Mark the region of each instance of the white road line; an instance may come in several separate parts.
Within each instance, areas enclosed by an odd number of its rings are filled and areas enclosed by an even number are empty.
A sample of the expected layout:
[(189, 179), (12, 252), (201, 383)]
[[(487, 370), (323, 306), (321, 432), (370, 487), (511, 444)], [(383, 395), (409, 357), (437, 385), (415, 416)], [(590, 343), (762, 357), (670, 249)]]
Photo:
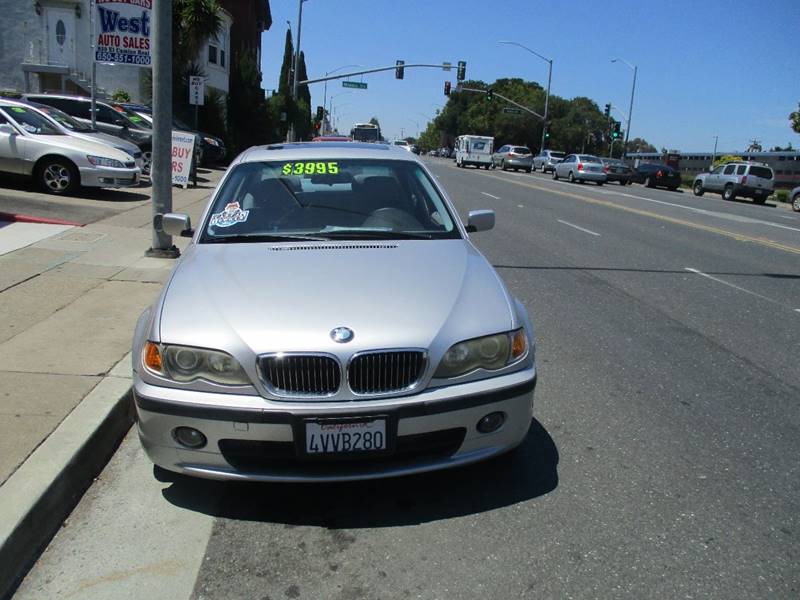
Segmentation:
[(781, 218), (792, 220), (795, 220), (796, 218), (796, 217), (789, 215), (777, 215)]
[(484, 195), (490, 197), (494, 199), (500, 199), (500, 197), (484, 192), (480, 192)]
[[(747, 289), (741, 287), (710, 275), (693, 268), (685, 267), (685, 270), (699, 275), (724, 285), (762, 299), (774, 304), (785, 307), (785, 305), (768, 297), (762, 295)], [(800, 312), (800, 309), (793, 309), (799, 312)]]
[(524, 208), (524, 205), (520, 204), (516, 205), (520, 208)]
[(596, 236), (601, 236), (601, 234), (594, 232), (576, 225), (559, 219), (557, 221), (563, 224), (571, 227), (586, 233)]

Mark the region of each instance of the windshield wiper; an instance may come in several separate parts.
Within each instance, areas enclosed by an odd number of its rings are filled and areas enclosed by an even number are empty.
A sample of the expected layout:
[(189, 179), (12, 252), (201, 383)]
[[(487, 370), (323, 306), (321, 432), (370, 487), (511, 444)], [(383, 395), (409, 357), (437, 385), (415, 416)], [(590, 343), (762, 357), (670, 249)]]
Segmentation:
[(207, 237), (202, 241), (205, 243), (252, 243), (275, 242), (310, 241), (326, 241), (326, 238), (320, 237), (293, 235), (257, 234), (236, 234), (230, 235)]
[(331, 239), (347, 239), (351, 240), (364, 238), (369, 239), (395, 239), (399, 240), (406, 239), (433, 239), (431, 234), (405, 232), (400, 232), (388, 230), (356, 229), (338, 229), (333, 231), (323, 231), (319, 233)]

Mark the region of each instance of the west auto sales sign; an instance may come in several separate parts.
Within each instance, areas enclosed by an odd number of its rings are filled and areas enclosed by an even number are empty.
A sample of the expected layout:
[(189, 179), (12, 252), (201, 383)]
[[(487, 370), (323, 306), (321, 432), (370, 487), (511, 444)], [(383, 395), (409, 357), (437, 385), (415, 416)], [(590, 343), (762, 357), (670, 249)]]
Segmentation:
[(153, 0), (95, 0), (97, 10), (95, 31), (97, 35), (95, 62), (116, 63), (143, 66), (151, 66), (151, 11)]

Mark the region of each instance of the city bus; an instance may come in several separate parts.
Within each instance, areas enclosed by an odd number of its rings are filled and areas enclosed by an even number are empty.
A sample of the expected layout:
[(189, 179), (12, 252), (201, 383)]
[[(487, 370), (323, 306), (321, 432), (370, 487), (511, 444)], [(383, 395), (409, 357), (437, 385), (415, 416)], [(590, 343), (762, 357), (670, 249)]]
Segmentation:
[(380, 142), (382, 138), (379, 125), (370, 123), (356, 123), (351, 131), (351, 136), (353, 141), (368, 142)]

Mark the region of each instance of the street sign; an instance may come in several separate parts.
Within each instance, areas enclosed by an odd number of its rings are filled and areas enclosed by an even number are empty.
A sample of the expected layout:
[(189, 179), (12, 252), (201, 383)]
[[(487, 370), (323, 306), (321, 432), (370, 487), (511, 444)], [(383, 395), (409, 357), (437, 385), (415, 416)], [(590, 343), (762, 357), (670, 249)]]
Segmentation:
[(443, 70), (448, 72), (451, 71), (452, 65), (450, 62), (443, 62)]
[(367, 83), (350, 81), (343, 81), (342, 86), (346, 88), (367, 89)]
[(524, 113), (521, 109), (512, 107), (505, 107), (504, 109), (503, 107), (503, 112), (509, 114), (518, 114), (520, 115)]
[(204, 78), (200, 76), (189, 76), (189, 104), (191, 105), (204, 106)]

